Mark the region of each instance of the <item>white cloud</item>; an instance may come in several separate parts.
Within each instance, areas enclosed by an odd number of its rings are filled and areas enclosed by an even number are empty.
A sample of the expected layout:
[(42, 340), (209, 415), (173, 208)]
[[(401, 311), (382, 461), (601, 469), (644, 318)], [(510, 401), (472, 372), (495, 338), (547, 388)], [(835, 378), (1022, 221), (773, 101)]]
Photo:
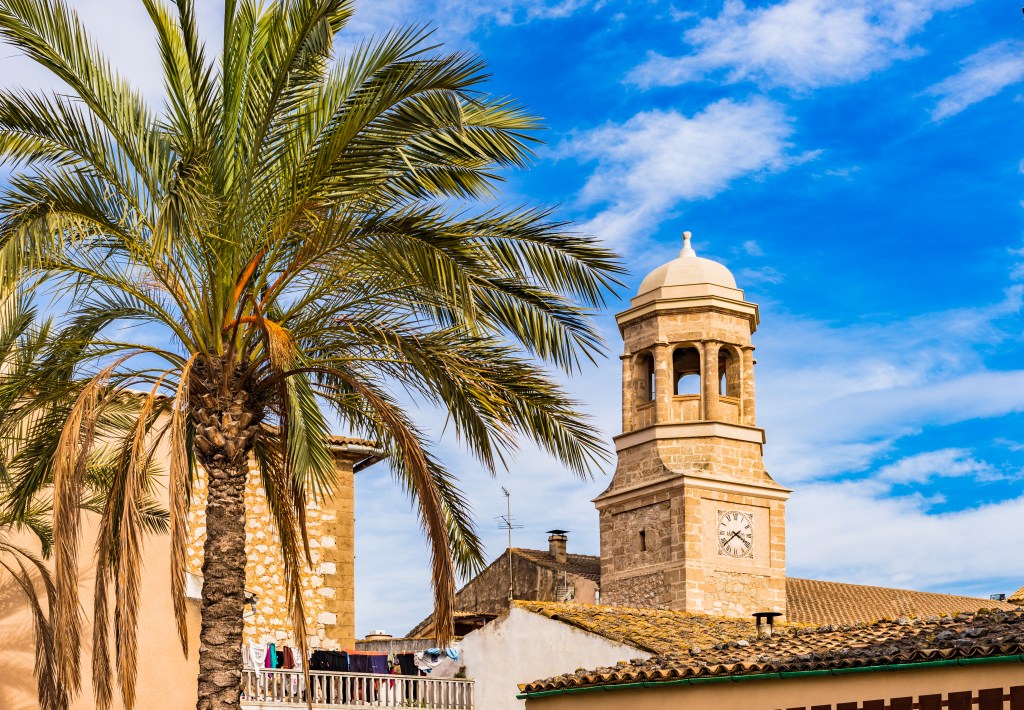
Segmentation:
[(913, 56), (920, 51), (906, 44), (908, 37), (922, 28), (935, 12), (962, 3), (958, 0), (935, 2), (928, 0), (856, 0), (840, 3), (829, 0), (788, 0), (763, 8), (747, 8), (741, 0), (728, 0), (719, 16), (705, 19), (684, 33), (684, 40), (695, 49), (693, 53), (683, 57), (669, 57), (653, 54), (630, 74), (631, 80), (642, 86), (670, 86), (696, 81), (720, 72), (727, 83), (752, 81), (761, 85), (806, 89), (858, 81), (902, 58)]
[(357, 10), (352, 22), (346, 31), (346, 37), (358, 39), (368, 33), (378, 33), (397, 26), (426, 21), (435, 29), (435, 38), (465, 46), (470, 35), (477, 30), (488, 25), (505, 26), (524, 25), (535, 21), (564, 19), (596, 3), (592, 0), (480, 0), (473, 2), (466, 0), (382, 0), (374, 2), (357, 3)]
[(787, 507), (788, 574), (887, 586), (962, 591), (965, 581), (992, 578), (994, 572), (1018, 576), (1017, 581), (1005, 580), (1000, 584), (1014, 583), (1013, 589), (994, 587), (987, 592), (1012, 592), (1020, 583), (1018, 570), (1007, 569), (1006, 550), (1019, 549), (1024, 542), (1024, 529), (1018, 524), (1024, 514), (1024, 497), (949, 513), (929, 514), (930, 500), (918, 495), (889, 497), (861, 481), (800, 486), (793, 494)]
[(758, 97), (742, 102), (724, 100), (713, 103), (690, 118), (674, 110), (657, 110), (638, 113), (622, 124), (609, 124), (579, 134), (559, 147), (560, 154), (598, 163), (579, 195), (582, 205), (608, 205), (605, 209), (580, 228), (587, 233), (598, 235), (608, 243), (620, 247), (638, 238), (681, 201), (710, 198), (743, 176), (782, 169), (803, 158), (789, 154), (792, 125), (782, 106), (766, 99)]
[(959, 448), (948, 448), (934, 451), (924, 452), (906, 457), (878, 469), (873, 476), (874, 480), (892, 484), (903, 484), (924, 483), (936, 477), (969, 477), (982, 481), (994, 480), (1003, 477), (991, 463), (975, 458), (970, 450)]
[(986, 370), (978, 352), (1006, 341), (1013, 317), (1021, 311), (1021, 288), (1012, 286), (1003, 301), (992, 305), (934, 313), (880, 323), (829, 324), (781, 314), (766, 318), (757, 339), (759, 350), (758, 391), (760, 424), (769, 430), (765, 458), (773, 475), (785, 483), (825, 479), (838, 473), (865, 470), (898, 440), (927, 428), (1024, 411), (1024, 402), (1017, 394), (1024, 386), (1024, 370)]
[(756, 240), (747, 240), (741, 245), (746, 254), (750, 256), (756, 256), (754, 257), (764, 256), (764, 252)]
[[(160, 101), (163, 95), (162, 68), (153, 25), (142, 3), (132, 0), (75, 0), (70, 3), (87, 30), (102, 52), (131, 84), (152, 101)], [(23, 56), (20, 50), (0, 41), (0, 85), (33, 89), (65, 89), (64, 85), (48, 71)], [(206, 39), (208, 52), (218, 52), (223, 23), (223, 3), (196, 3), (200, 29)]]
[(990, 46), (964, 59), (958, 72), (929, 88), (927, 93), (938, 97), (931, 114), (932, 120), (937, 121), (956, 115), (972, 105), (997, 94), (1007, 87), (1024, 80), (1024, 41), (1008, 40)]
[(748, 287), (757, 285), (768, 284), (781, 284), (785, 279), (785, 275), (772, 266), (764, 266), (757, 268), (743, 268), (737, 272), (737, 278)]

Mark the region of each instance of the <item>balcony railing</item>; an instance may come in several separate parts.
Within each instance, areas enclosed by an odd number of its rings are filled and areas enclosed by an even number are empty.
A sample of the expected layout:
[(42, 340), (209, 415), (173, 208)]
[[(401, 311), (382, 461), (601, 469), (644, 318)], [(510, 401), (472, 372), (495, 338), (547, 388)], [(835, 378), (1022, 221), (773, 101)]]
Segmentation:
[[(339, 709), (381, 707), (396, 707), (424, 708), (428, 710), (473, 710), (473, 681), (465, 679), (435, 679), (424, 677), (320, 671), (311, 671), (309, 694), (313, 707)], [(244, 669), (242, 707), (247, 710), (260, 710), (266, 708), (307, 706), (307, 695), (302, 670), (266, 669)]]

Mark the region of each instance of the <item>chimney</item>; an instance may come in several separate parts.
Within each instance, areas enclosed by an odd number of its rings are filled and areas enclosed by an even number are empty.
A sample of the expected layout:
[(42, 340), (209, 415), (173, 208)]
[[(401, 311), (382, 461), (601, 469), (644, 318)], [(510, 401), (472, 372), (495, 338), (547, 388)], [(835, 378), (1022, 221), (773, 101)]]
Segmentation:
[(773, 636), (774, 626), (774, 622), (777, 617), (782, 616), (781, 612), (757, 612), (753, 614), (755, 622), (757, 637), (764, 639), (769, 639)]
[(567, 545), (567, 530), (560, 530), (557, 529), (548, 531), (549, 535), (549, 551), (556, 563), (565, 563), (567, 559), (566, 549)]

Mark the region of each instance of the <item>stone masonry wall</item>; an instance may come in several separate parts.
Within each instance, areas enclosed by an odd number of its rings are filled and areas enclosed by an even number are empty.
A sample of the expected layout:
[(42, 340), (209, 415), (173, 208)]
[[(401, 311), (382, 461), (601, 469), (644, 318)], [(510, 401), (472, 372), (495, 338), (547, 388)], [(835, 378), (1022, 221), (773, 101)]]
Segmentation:
[(663, 569), (653, 573), (634, 576), (617, 580), (613, 580), (602, 583), (601, 594), (601, 603), (610, 605), (657, 609), (674, 609)]
[[(311, 648), (336, 649), (354, 644), (354, 601), (351, 579), (351, 567), (353, 539), (351, 534), (339, 538), (339, 533), (351, 528), (352, 477), (350, 464), (347, 476), (340, 470), (338, 491), (334, 500), (325, 505), (311, 504), (307, 507), (307, 527), (313, 567), (305, 566), (301, 573), (308, 642)], [(290, 613), (288, 609), (280, 542), (257, 467), (253, 464), (250, 468), (245, 492), (246, 514), (246, 589), (257, 596), (255, 613), (251, 613), (247, 604), (244, 631), (245, 641), (295, 645)], [(205, 475), (200, 468), (195, 480), (188, 518), (192, 536), (187, 551), (187, 571), (201, 577), (205, 531), (206, 482)]]

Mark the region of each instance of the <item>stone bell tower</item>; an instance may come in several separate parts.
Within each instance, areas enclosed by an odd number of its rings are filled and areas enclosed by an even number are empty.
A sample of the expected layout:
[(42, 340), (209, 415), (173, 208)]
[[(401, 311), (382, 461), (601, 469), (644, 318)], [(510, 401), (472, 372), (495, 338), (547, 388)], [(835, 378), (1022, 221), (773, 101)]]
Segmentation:
[(623, 340), (623, 433), (615, 438), (618, 462), (612, 483), (595, 501), (600, 517), (601, 563), (601, 601), (610, 604), (663, 608), (729, 616), (745, 616), (758, 611), (786, 611), (784, 505), (790, 491), (777, 484), (765, 470), (762, 460), (764, 431), (756, 426), (752, 335), (758, 323), (757, 305), (747, 302), (729, 270), (721, 264), (696, 256), (686, 231), (680, 256), (647, 275), (627, 310), (616, 316)]

